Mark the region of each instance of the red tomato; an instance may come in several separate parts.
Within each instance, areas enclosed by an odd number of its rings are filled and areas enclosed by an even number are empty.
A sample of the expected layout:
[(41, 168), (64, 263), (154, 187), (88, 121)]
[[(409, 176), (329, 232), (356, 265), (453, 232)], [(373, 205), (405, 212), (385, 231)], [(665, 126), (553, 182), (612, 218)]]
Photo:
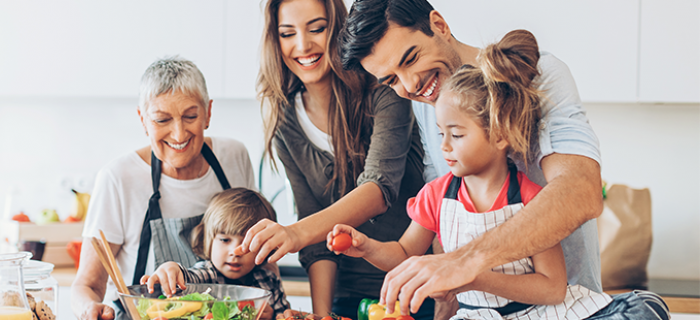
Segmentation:
[(213, 312), (212, 314), (211, 312), (207, 314), (204, 318), (204, 320), (214, 319), (213, 318)]
[(346, 250), (350, 248), (352, 245), (352, 238), (349, 234), (345, 233), (341, 233), (332, 238), (331, 246), (333, 251), (341, 252)]
[(414, 320), (414, 318), (412, 316), (408, 315), (401, 315), (397, 317), (396, 320)]
[(243, 250), (241, 246), (237, 246), (239, 247), (234, 248), (234, 254), (237, 256), (242, 256), (244, 255)]
[(326, 316), (321, 319), (322, 320), (335, 320), (332, 316), (328, 315), (330, 316)]
[(253, 309), (255, 306), (253, 301), (238, 301), (238, 309), (242, 311), (245, 306), (251, 306)]

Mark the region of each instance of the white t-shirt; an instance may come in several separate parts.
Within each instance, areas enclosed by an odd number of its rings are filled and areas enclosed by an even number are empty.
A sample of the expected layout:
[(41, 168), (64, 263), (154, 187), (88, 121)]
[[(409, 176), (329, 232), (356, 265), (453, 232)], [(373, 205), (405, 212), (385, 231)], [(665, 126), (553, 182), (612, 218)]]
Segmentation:
[(307, 114), (304, 105), (301, 92), (298, 92), (295, 98), (295, 105), (297, 117), (300, 125), (302, 129), (312, 144), (333, 155), (333, 148), (331, 142), (331, 137), (313, 124)]
[[(122, 245), (121, 249), (114, 255), (127, 286), (131, 284), (137, 259), (140, 235), (149, 200), (153, 192), (150, 166), (135, 152), (131, 152), (107, 164), (100, 170), (97, 176), (88, 211), (82, 237), (100, 237), (99, 230), (103, 231), (108, 242)], [(208, 202), (214, 194), (223, 190), (211, 166), (204, 176), (190, 180), (180, 180), (161, 174), (159, 191), (161, 196), (159, 204), (163, 218), (182, 218), (195, 216), (205, 212)], [(213, 137), (211, 147), (224, 172), (231, 187), (244, 187), (255, 189), (254, 173), (247, 150), (241, 142), (231, 139)], [(105, 302), (117, 299), (116, 288), (110, 278), (106, 291)], [(148, 275), (154, 272), (154, 258), (151, 246), (145, 271)]]

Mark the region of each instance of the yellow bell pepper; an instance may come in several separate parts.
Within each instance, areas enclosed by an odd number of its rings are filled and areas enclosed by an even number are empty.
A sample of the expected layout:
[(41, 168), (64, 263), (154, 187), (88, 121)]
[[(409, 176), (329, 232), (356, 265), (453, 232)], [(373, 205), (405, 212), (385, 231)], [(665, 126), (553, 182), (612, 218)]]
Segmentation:
[[(181, 301), (164, 301), (160, 302), (156, 302), (148, 308), (146, 312), (150, 319), (153, 319), (159, 317), (164, 317), (169, 319), (174, 318), (180, 317), (188, 313), (197, 311), (201, 308), (202, 304), (201, 302)], [(173, 303), (179, 303), (182, 305), (180, 307), (172, 310), (165, 311), (167, 305)]]
[(384, 306), (377, 304), (371, 304), (368, 309), (368, 320), (381, 320), (385, 318), (390, 318), (388, 317), (395, 318), (400, 315), (400, 308), (399, 310), (400, 304), (397, 300), (393, 314), (386, 314), (386, 309)]

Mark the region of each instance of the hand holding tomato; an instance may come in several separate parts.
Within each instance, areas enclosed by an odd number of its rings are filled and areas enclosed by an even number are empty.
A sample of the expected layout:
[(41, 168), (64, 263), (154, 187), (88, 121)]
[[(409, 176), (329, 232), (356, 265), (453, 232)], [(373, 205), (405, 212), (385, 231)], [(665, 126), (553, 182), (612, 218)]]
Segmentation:
[(333, 252), (341, 252), (345, 251), (351, 247), (352, 245), (352, 238), (350, 234), (344, 233), (339, 233), (333, 237), (330, 244)]
[(337, 254), (342, 254), (353, 257), (364, 257), (367, 247), (368, 240), (367, 236), (350, 226), (342, 224), (336, 224), (332, 231), (327, 234), (327, 248)]

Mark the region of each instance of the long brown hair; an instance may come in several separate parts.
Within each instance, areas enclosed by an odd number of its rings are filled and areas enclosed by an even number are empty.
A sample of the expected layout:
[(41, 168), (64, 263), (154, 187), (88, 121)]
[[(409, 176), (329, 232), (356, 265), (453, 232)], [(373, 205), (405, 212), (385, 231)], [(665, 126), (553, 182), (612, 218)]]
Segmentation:
[[(333, 177), (327, 186), (327, 190), (336, 182), (341, 196), (354, 187), (354, 181), (364, 169), (364, 162), (369, 144), (369, 139), (362, 139), (364, 131), (371, 126), (371, 118), (369, 110), (371, 96), (369, 93), (375, 84), (366, 72), (350, 72), (343, 70), (340, 62), (337, 44), (338, 34), (347, 17), (347, 11), (343, 0), (318, 0), (324, 3), (328, 20), (328, 33), (325, 56), (329, 57), (332, 92), (328, 116), (330, 132), (335, 159)], [(261, 64), (257, 82), (257, 90), (260, 101), (264, 121), (265, 143), (265, 154), (270, 157), (271, 163), (276, 167), (274, 160), (271, 156), (273, 145), (272, 141), (277, 130), (284, 120), (285, 108), (293, 107), (294, 95), (303, 89), (303, 83), (284, 63), (280, 47), (278, 29), (278, 15), (280, 4), (285, 0), (269, 0), (264, 8), (265, 24), (262, 40)], [(352, 181), (348, 181), (348, 176), (352, 177)]]
[(254, 224), (263, 219), (268, 219), (276, 222), (276, 214), (271, 204), (258, 192), (245, 188), (238, 188), (228, 189), (213, 196), (209, 203), (201, 222), (194, 228), (191, 234), (193, 252), (203, 258), (209, 260), (211, 256), (211, 245), (217, 234), (224, 234), (230, 236), (245, 236), (246, 233)]
[(514, 30), (505, 35), (499, 42), (488, 46), (482, 50), (477, 58), (478, 67), (464, 66), (453, 75), (445, 84), (445, 89), (454, 93), (463, 109), (479, 120), (492, 141), (501, 138), (508, 141), (513, 155), (522, 157), (527, 165), (530, 156), (529, 152), (531, 144), (536, 140), (537, 123), (541, 117), (540, 102), (541, 93), (537, 88), (536, 78), (539, 74), (537, 67), (539, 57), (539, 49), (534, 35), (527, 30)]

